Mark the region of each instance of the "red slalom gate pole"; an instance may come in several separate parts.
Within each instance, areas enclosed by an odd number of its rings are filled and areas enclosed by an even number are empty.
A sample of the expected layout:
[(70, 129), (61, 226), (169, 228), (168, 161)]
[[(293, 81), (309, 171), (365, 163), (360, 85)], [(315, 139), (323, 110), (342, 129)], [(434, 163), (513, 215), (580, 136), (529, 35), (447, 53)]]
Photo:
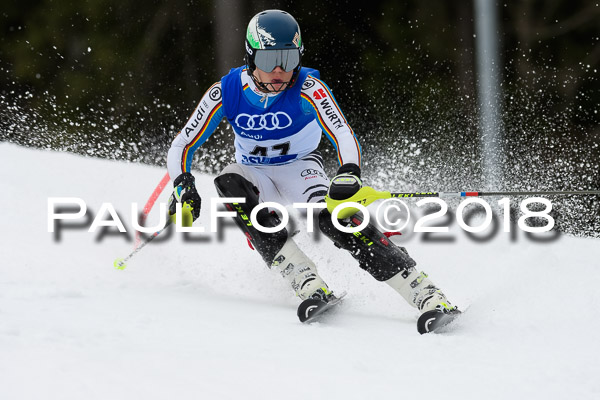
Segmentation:
[[(168, 171), (163, 177), (154, 190), (145, 205), (140, 219), (140, 225), (144, 225), (148, 215), (153, 207), (156, 201), (170, 180), (170, 175), (169, 177)], [(134, 248), (136, 248), (140, 245), (141, 241), (141, 235), (139, 231), (136, 231), (135, 241)]]

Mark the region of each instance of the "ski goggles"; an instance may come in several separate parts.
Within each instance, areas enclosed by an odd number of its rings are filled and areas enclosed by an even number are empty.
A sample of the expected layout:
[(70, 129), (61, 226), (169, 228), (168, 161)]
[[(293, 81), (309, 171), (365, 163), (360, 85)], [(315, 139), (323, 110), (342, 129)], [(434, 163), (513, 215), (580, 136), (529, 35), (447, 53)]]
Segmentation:
[(292, 49), (261, 50), (255, 50), (254, 64), (260, 69), (266, 72), (272, 72), (275, 68), (279, 66), (286, 72), (293, 71), (300, 63), (300, 50), (296, 48)]

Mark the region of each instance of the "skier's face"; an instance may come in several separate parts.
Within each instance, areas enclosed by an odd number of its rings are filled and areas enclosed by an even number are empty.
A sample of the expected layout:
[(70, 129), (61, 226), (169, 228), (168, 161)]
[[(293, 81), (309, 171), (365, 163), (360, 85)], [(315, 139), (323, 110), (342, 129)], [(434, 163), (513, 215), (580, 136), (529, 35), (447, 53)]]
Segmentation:
[(279, 91), (285, 88), (285, 87), (291, 79), (294, 71), (287, 72), (283, 70), (280, 66), (276, 66), (271, 72), (266, 72), (258, 68), (255, 69), (254, 73), (256, 77), (260, 82), (272, 84), (270, 85), (266, 85), (270, 88), (273, 87), (273, 91)]

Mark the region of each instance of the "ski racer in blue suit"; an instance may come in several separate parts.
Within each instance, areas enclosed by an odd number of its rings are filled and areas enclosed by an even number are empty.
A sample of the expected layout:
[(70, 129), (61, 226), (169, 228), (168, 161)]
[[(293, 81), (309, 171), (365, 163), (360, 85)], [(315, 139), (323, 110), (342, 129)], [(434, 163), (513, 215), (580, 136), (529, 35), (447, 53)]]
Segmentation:
[[(234, 69), (207, 90), (190, 118), (173, 142), (168, 154), (169, 175), (174, 178), (174, 191), (169, 204), (170, 214), (174, 215), (177, 202), (184, 204), (194, 221), (199, 216), (201, 202), (191, 170), (193, 154), (216, 129), (222, 118), (226, 118), (235, 133), (235, 163), (227, 166), (214, 181), (220, 197), (245, 197), (245, 203), (226, 204), (228, 209), (236, 212), (235, 221), (270, 268), (279, 272), (301, 299), (316, 298), (326, 302), (336, 297), (317, 272), (317, 267), (296, 244), (285, 228), (273, 233), (261, 232), (248, 221), (253, 208), (262, 202), (276, 202), (283, 205), (323, 202), (325, 195), (337, 200), (349, 198), (361, 188), (361, 146), (329, 88), (320, 78), (319, 71), (300, 65), (304, 48), (298, 24), (290, 14), (279, 10), (266, 10), (254, 16), (248, 26), (246, 38), (246, 65)], [(341, 232), (333, 226), (329, 212), (325, 209), (319, 213), (319, 227), (338, 247), (348, 250), (364, 269), (376, 279), (385, 282), (397, 291), (413, 306), (424, 312), (438, 308), (453, 309), (446, 297), (429, 279), (426, 274), (415, 269), (416, 264), (405, 250), (388, 241), (382, 233), (370, 224), (361, 233), (370, 240), (361, 240), (354, 234)], [(331, 183), (323, 169), (323, 160), (317, 149), (323, 133), (335, 147), (340, 168)], [(277, 227), (280, 222), (277, 215), (264, 208), (255, 217), (263, 227)], [(345, 223), (358, 225), (362, 220), (358, 213)]]

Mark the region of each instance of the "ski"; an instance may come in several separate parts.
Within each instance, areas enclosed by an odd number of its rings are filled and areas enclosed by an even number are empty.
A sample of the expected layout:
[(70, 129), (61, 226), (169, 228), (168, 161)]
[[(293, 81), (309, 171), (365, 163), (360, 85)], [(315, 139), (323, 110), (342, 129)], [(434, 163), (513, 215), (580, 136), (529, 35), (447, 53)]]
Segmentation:
[(300, 321), (304, 323), (310, 323), (318, 321), (326, 313), (332, 308), (341, 303), (342, 298), (346, 295), (345, 291), (338, 296), (332, 295), (328, 301), (324, 301), (320, 299), (306, 299), (300, 304), (297, 311), (297, 315)]
[(424, 334), (440, 330), (447, 326), (451, 323), (458, 317), (463, 313), (457, 309), (449, 312), (445, 312), (438, 310), (434, 310), (428, 311), (422, 314), (419, 318), (417, 322), (417, 329), (420, 334)]

